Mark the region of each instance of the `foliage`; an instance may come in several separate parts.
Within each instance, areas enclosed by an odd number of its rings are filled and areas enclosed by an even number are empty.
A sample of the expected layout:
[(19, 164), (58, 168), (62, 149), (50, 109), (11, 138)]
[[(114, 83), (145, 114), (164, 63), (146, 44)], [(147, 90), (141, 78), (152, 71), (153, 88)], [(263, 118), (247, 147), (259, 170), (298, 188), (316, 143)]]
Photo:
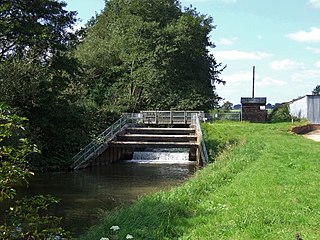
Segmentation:
[(214, 91), (214, 85), (221, 82), (219, 75), (223, 69), (209, 52), (208, 48), (214, 46), (209, 40), (208, 35), (214, 27), (212, 23), (212, 18), (201, 15), (192, 9), (187, 9), (183, 12), (178, 1), (170, 0), (140, 0), (128, 1), (124, 4), (123, 0), (107, 1), (105, 10), (96, 20), (96, 24), (88, 28), (87, 35), (76, 51), (76, 55), (84, 66), (86, 75), (85, 88), (87, 97), (99, 106), (104, 106), (108, 109), (120, 112), (127, 111), (134, 111), (144, 109), (203, 109), (217, 105), (219, 98)]
[(99, 239), (110, 236), (110, 227), (115, 224), (121, 228), (117, 231), (118, 239), (124, 239), (129, 232), (136, 239), (272, 239), (292, 239), (299, 235), (303, 239), (317, 239), (319, 235), (320, 220), (318, 210), (320, 206), (320, 201), (317, 197), (320, 185), (320, 176), (318, 172), (320, 165), (319, 158), (320, 150), (317, 143), (288, 132), (291, 125), (287, 123), (267, 124), (257, 124), (241, 122), (205, 124), (204, 138), (212, 142), (217, 141), (220, 145), (219, 155), (214, 163), (208, 165), (186, 183), (167, 191), (143, 197), (130, 207), (119, 209), (107, 214), (101, 224), (79, 239)]
[(48, 59), (58, 51), (66, 50), (66, 47), (69, 42), (74, 36), (70, 31), (66, 31), (68, 28), (71, 29), (76, 20), (75, 17), (76, 12), (68, 12), (62, 8), (66, 7), (66, 3), (53, 0), (33, 0), (29, 1), (11, 0), (2, 0), (0, 10), (0, 62), (12, 56), (19, 57), (31, 54), (44, 60)]
[(27, 198), (17, 201), (15, 206), (11, 207), (8, 211), (8, 216), (6, 217), (6, 221), (4, 225), (0, 226), (0, 239), (57, 239), (61, 239), (68, 236), (68, 233), (60, 227), (60, 223), (61, 219), (55, 216), (51, 216), (47, 214), (50, 205), (58, 203), (57, 199), (49, 195), (43, 196), (44, 195), (39, 195), (31, 198)]
[(312, 94), (313, 95), (320, 95), (320, 85), (318, 85), (313, 89)]
[(232, 110), (233, 106), (233, 104), (231, 102), (227, 101), (223, 103), (221, 107), (221, 109), (226, 110)]
[[(67, 168), (72, 155), (92, 137), (104, 129), (123, 112), (145, 109), (199, 109), (203, 110), (217, 106), (220, 99), (215, 90), (215, 84), (224, 83), (219, 77), (223, 67), (217, 63), (209, 49), (214, 47), (208, 37), (214, 27), (212, 18), (202, 15), (190, 8), (182, 10), (178, 0), (135, 0), (131, 1), (117, 0), (106, 1), (105, 11), (87, 24), (86, 30), (79, 35), (74, 33), (72, 27), (76, 20), (76, 13), (64, 10), (66, 3), (56, 0), (33, 0), (28, 2), (16, 0), (3, 0), (0, 9), (0, 100), (10, 105), (21, 115), (29, 119), (30, 133), (29, 138), (38, 146), (42, 153), (41, 157), (34, 158), (30, 163), (33, 167), (41, 170)], [(81, 42), (77, 49), (74, 47)]]
[(289, 105), (287, 104), (283, 104), (273, 109), (269, 116), (269, 122), (275, 123), (278, 122), (288, 122), (292, 120), (292, 117), (289, 110)]
[[(9, 107), (1, 103), (0, 106), (0, 202), (15, 198), (16, 192), (15, 188), (18, 184), (27, 183), (29, 177), (34, 174), (28, 169), (29, 165), (30, 155), (38, 153), (36, 146), (30, 144), (27, 138), (25, 138), (26, 131), (25, 127), (26, 119), (14, 114)], [(0, 239), (54, 239), (54, 236), (62, 236), (66, 235), (65, 231), (59, 227), (61, 219), (53, 216), (48, 216), (45, 212), (50, 204), (57, 203), (57, 199), (50, 196), (37, 196), (17, 201), (15, 206), (11, 207), (5, 220), (4, 225), (0, 225)]]
[(79, 83), (80, 68), (78, 62), (71, 56), (70, 51), (77, 41), (76, 35), (71, 30), (74, 23), (76, 13), (64, 10), (66, 3), (54, 0), (10, 1), (4, 0), (0, 8), (0, 27), (1, 31), (0, 44), (0, 101), (5, 102), (16, 109), (20, 115), (26, 116), (29, 120), (30, 130), (30, 138), (42, 151), (41, 157), (36, 158), (30, 163), (35, 167), (44, 169), (56, 167), (66, 167), (71, 154), (77, 150), (87, 142), (89, 137), (88, 133), (91, 122), (89, 118), (85, 107), (77, 103), (81, 94), (74, 90)]
[(23, 182), (26, 182), (28, 177), (30, 177), (33, 173), (28, 170), (28, 160), (31, 154), (37, 152), (37, 148), (29, 143), (28, 139), (25, 138), (25, 133), (24, 122), (27, 120), (18, 116), (12, 113), (8, 107), (1, 103), (0, 106), (0, 202), (6, 199), (13, 199), (15, 195), (16, 191), (13, 186)]

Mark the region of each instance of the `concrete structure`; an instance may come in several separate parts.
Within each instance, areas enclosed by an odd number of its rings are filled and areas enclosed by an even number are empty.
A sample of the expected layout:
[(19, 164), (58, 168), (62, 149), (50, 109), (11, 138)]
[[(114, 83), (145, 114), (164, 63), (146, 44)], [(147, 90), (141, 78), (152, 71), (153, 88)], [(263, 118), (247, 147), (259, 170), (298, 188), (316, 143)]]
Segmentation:
[(316, 95), (307, 95), (296, 99), (295, 99), (289, 102), (289, 110), (292, 117), (299, 118), (303, 118), (308, 120), (313, 124), (319, 124), (320, 122), (320, 96)]
[(245, 121), (255, 122), (260, 123), (265, 123), (267, 120), (267, 111), (265, 108), (266, 103), (267, 99), (265, 97), (255, 98), (251, 98), (247, 97), (245, 98), (241, 98), (241, 102), (242, 106), (241, 111), (242, 120)]
[(197, 161), (199, 165), (205, 164), (208, 160), (208, 156), (201, 130), (200, 121), (203, 117), (203, 112), (199, 111), (143, 111), (139, 113), (124, 114), (121, 118), (99, 135), (90, 143), (86, 146), (77, 154), (72, 158), (73, 162), (70, 168), (75, 170), (91, 166), (103, 165), (122, 160), (132, 159), (133, 154), (137, 150), (141, 151), (150, 148), (172, 148), (189, 149), (189, 161)]

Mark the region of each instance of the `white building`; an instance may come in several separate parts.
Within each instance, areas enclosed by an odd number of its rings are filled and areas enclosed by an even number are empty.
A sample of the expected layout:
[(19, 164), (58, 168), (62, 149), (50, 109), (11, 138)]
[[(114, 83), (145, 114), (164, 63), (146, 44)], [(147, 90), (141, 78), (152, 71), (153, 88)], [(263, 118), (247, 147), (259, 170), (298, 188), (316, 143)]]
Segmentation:
[(320, 96), (316, 95), (308, 95), (292, 100), (289, 104), (289, 109), (291, 116), (299, 118), (303, 118), (307, 119), (313, 124), (320, 124)]

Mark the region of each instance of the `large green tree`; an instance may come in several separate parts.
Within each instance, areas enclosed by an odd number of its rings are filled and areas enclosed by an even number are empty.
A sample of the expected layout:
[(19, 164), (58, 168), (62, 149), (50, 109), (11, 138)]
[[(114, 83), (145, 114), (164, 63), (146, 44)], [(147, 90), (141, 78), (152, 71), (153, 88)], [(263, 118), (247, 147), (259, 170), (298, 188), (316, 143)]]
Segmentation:
[(7, 96), (5, 100), (11, 103), (10, 105), (28, 109), (34, 105), (39, 105), (39, 98), (48, 97), (59, 94), (64, 90), (71, 80), (72, 74), (75, 74), (74, 61), (70, 57), (67, 50), (75, 41), (76, 36), (69, 31), (75, 22), (75, 12), (67, 12), (64, 8), (67, 4), (53, 0), (32, 0), (28, 1), (18, 0), (3, 0), (0, 9), (0, 84), (1, 93)]
[(218, 76), (223, 69), (209, 52), (209, 48), (214, 46), (209, 39), (209, 34), (214, 27), (212, 18), (200, 14), (191, 8), (183, 10), (179, 1), (171, 0), (111, 0), (106, 2), (105, 11), (96, 19), (96, 23), (92, 26), (88, 27), (86, 36), (78, 48), (76, 54), (82, 63), (86, 73), (86, 80), (84, 84), (85, 93), (90, 100), (98, 106), (117, 111), (134, 111), (142, 109), (204, 109), (216, 106), (219, 98), (215, 92), (215, 84), (223, 82)]
[(42, 157), (45, 161), (37, 161), (39, 166), (60, 165), (68, 158), (68, 154), (83, 144), (81, 136), (86, 136), (85, 121), (83, 111), (76, 103), (76, 96), (72, 90), (77, 84), (79, 72), (79, 65), (69, 52), (77, 41), (77, 36), (72, 32), (72, 27), (76, 20), (76, 13), (64, 10), (66, 3), (55, 0), (2, 0), (0, 8), (0, 100), (17, 109), (21, 115), (28, 117), (31, 130), (31, 139), (36, 143), (43, 153)]
[(31, 0), (27, 1), (21, 0), (2, 0), (0, 8), (0, 62), (11, 56), (25, 56), (29, 53), (40, 58), (45, 59), (53, 57), (51, 56), (61, 50), (66, 50), (67, 45), (74, 36), (70, 31), (66, 31), (67, 29), (71, 29), (76, 20), (76, 12), (69, 12), (64, 9), (66, 3), (53, 0)]

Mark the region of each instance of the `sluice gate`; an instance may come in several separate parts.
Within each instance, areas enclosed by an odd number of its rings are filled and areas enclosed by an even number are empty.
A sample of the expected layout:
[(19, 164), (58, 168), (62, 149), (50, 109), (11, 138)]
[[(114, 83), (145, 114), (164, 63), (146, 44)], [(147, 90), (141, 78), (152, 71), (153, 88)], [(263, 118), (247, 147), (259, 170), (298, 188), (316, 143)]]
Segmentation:
[(131, 160), (135, 151), (141, 151), (158, 148), (172, 148), (189, 149), (189, 161), (197, 161), (199, 165), (203, 165), (208, 160), (208, 156), (202, 136), (200, 122), (203, 116), (203, 112), (197, 111), (143, 111), (139, 113), (125, 114), (116, 122), (96, 138), (76, 155), (74, 156), (71, 168), (75, 170), (91, 166), (97, 166), (104, 165), (121, 160)]

